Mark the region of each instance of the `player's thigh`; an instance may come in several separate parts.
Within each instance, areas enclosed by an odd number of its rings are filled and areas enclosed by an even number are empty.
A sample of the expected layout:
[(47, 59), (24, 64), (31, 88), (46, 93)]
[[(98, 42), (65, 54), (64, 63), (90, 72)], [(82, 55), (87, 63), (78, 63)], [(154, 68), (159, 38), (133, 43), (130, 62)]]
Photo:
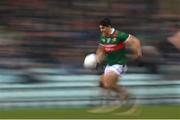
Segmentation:
[(103, 81), (105, 87), (111, 87), (117, 84), (118, 79), (119, 75), (118, 75), (113, 71), (109, 71), (108, 73), (104, 74)]

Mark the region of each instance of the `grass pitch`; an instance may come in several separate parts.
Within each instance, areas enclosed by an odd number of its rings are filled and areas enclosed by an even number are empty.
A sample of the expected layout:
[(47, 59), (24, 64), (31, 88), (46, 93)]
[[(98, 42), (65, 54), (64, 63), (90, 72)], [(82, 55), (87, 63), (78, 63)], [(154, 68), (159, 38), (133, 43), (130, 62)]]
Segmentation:
[(46, 108), (40, 109), (35, 108), (17, 109), (8, 109), (0, 110), (0, 119), (180, 119), (180, 105), (142, 105), (138, 107), (137, 111), (129, 115), (123, 114), (125, 115), (118, 115), (115, 113), (120, 113), (123, 111), (121, 110), (116, 110), (112, 112), (106, 113), (90, 113), (87, 111), (91, 108), (61, 108)]

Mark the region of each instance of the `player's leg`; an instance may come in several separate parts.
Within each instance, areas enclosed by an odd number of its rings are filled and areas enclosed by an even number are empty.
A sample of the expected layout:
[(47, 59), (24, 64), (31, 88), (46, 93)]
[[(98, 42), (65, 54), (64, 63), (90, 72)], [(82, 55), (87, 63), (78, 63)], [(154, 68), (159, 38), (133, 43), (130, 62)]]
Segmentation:
[(103, 84), (103, 85), (105, 89), (109, 89), (111, 91), (115, 92), (119, 98), (119, 99), (123, 101), (123, 100), (127, 100), (129, 97), (129, 95), (127, 89), (121, 85), (118, 84), (119, 76), (117, 73), (111, 70), (109, 70), (109, 72), (104, 75)]
[(115, 65), (111, 66), (107, 66), (105, 69), (105, 71), (103, 81), (104, 86), (106, 89), (110, 89), (120, 95), (118, 96), (123, 100), (124, 100), (128, 99), (129, 95), (128, 97), (128, 92), (126, 88), (121, 85), (118, 84), (119, 78), (120, 78), (122, 74), (124, 74), (127, 69), (127, 67), (123, 65)]
[(137, 108), (136, 101), (129, 93), (127, 89), (123, 86), (118, 84), (118, 80), (119, 80), (118, 78), (122, 75), (127, 68), (124, 68), (127, 66), (121, 65), (115, 65), (111, 66), (105, 70), (105, 74), (103, 80), (104, 87), (107, 89), (111, 89), (109, 90), (116, 92), (117, 96), (120, 100), (122, 105), (126, 107), (128, 111), (125, 112), (132, 113), (131, 111), (135, 111), (136, 110), (133, 110)]
[(113, 110), (121, 108), (121, 107), (124, 108), (125, 111), (121, 113), (122, 112), (116, 114), (119, 115), (129, 115), (134, 113), (137, 112), (137, 104), (136, 104), (134, 99), (132, 99), (132, 97), (124, 86), (120, 85), (118, 85), (118, 80), (119, 76), (116, 72), (109, 70), (109, 72), (105, 74), (103, 81), (104, 86), (106, 89), (110, 89), (110, 90), (115, 92), (117, 93), (117, 97), (119, 98), (121, 103), (118, 105), (119, 104), (115, 104), (113, 105), (117, 107), (113, 107), (115, 108), (111, 110)]
[(116, 93), (118, 97), (116, 97), (120, 100), (121, 97), (121, 100), (127, 99), (128, 97), (127, 90), (123, 87), (118, 85), (118, 81), (119, 77), (124, 70), (122, 69), (124, 69), (122, 65), (115, 65), (113, 66), (106, 66), (104, 73), (100, 78), (100, 87), (101, 87), (107, 90), (111, 93), (111, 92), (115, 92)]
[(117, 96), (120, 100), (121, 101), (121, 105), (122, 109), (125, 108), (126, 108), (124, 112), (122, 113), (118, 113), (118, 115), (122, 115), (123, 114), (125, 115), (132, 114), (137, 111), (137, 107), (138, 108), (136, 103), (136, 99), (134, 99), (134, 98), (123, 85), (119, 84), (118, 85), (118, 80), (121, 80), (119, 79), (122, 74), (124, 70), (124, 65), (123, 68), (120, 64), (120, 66), (118, 65), (114, 65), (116, 66), (112, 66), (110, 70), (108, 70), (110, 74), (107, 78), (107, 80), (105, 81), (106, 77), (104, 80), (105, 82), (107, 82), (109, 77), (111, 81), (109, 81), (108, 85), (111, 85), (109, 86), (108, 86), (112, 91), (116, 92), (118, 96)]
[(103, 105), (102, 106), (107, 104), (109, 102), (107, 100), (111, 95), (110, 91), (104, 87), (103, 81), (104, 77), (104, 75), (103, 73), (100, 77), (99, 86), (101, 88), (100, 95), (101, 101), (100, 99), (101, 104), (99, 105)]
[[(96, 107), (96, 108), (89, 110), (89, 112), (94, 113), (103, 113), (110, 112), (118, 108), (119, 106), (117, 104), (115, 105), (112, 104), (113, 100), (111, 92), (112, 92), (112, 90), (110, 86), (114, 86), (112, 84), (116, 83), (111, 81), (113, 81), (117, 81), (118, 77), (116, 75), (112, 75), (111, 77), (111, 73), (107, 73), (109, 74), (104, 74), (100, 77), (100, 81), (99, 85), (102, 89), (101, 94), (102, 99), (101, 100), (101, 104)], [(107, 80), (107, 78), (110, 79), (112, 78), (114, 80), (110, 81), (111, 80)]]

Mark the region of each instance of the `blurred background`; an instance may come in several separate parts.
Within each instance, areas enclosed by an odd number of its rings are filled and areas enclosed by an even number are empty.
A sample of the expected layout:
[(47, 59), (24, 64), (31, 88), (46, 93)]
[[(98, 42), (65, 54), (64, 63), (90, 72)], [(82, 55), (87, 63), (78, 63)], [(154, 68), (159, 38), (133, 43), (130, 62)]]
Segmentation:
[(101, 71), (93, 70), (88, 70), (83, 68), (83, 62), (84, 58), (87, 54), (95, 52), (98, 44), (99, 32), (98, 22), (105, 17), (109, 17), (112, 21), (113, 26), (117, 29), (134, 35), (140, 39), (142, 43), (144, 55), (142, 61), (138, 62), (129, 61), (127, 73), (120, 82), (130, 90), (137, 97), (140, 104), (180, 104), (180, 55), (179, 51), (180, 47), (180, 0), (1, 0), (0, 3), (0, 109), (13, 108), (17, 108), (21, 107), (28, 108), (36, 107), (40, 108), (49, 107), (57, 108), (68, 107), (85, 107), (94, 105), (99, 94), (98, 81)]

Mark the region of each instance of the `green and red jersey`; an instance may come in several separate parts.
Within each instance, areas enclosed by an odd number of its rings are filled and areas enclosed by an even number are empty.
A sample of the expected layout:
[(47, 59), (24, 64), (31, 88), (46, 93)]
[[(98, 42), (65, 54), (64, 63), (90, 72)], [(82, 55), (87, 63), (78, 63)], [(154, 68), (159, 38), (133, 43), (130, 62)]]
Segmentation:
[(128, 40), (129, 34), (115, 30), (114, 29), (113, 33), (107, 36), (103, 35), (100, 36), (100, 44), (104, 49), (106, 53), (107, 57), (106, 61), (108, 65), (119, 64), (125, 64), (127, 60), (125, 56), (126, 53), (124, 41)]

